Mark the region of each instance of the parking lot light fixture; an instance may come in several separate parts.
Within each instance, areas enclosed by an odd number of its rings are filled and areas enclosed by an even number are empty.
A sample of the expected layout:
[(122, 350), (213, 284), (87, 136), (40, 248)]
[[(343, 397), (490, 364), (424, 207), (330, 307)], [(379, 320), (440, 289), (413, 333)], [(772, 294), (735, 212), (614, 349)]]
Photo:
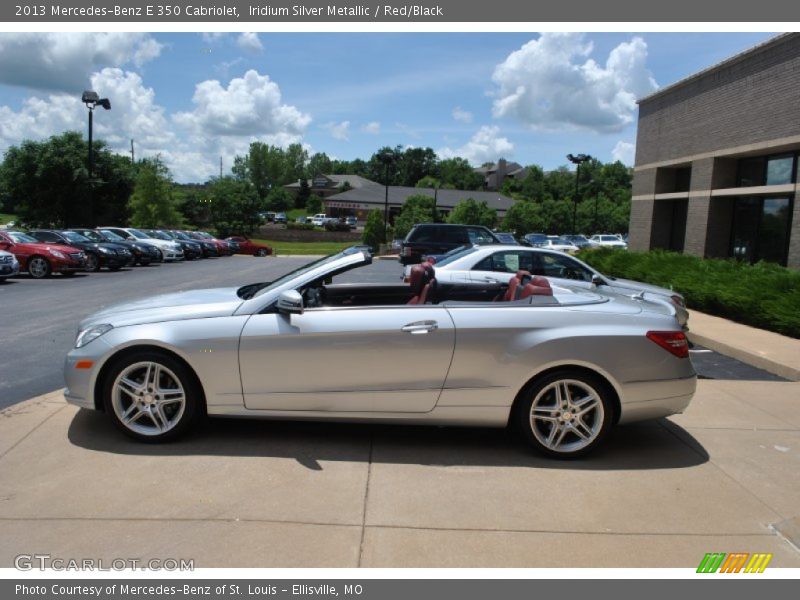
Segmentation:
[(86, 106), (88, 110), (88, 163), (87, 167), (88, 171), (89, 189), (89, 200), (90, 220), (93, 220), (93, 212), (92, 183), (94, 163), (93, 144), (93, 114), (95, 107), (99, 105), (106, 110), (110, 110), (111, 106), (109, 98), (100, 98), (96, 92), (89, 90), (83, 92), (81, 100)]
[(580, 175), (580, 169), (582, 164), (592, 160), (591, 156), (587, 154), (582, 154), (574, 155), (570, 153), (566, 158), (572, 163), (577, 165), (576, 174), (575, 191), (573, 199), (573, 214), (572, 231), (573, 235), (577, 235), (576, 220), (577, 222), (577, 210)]

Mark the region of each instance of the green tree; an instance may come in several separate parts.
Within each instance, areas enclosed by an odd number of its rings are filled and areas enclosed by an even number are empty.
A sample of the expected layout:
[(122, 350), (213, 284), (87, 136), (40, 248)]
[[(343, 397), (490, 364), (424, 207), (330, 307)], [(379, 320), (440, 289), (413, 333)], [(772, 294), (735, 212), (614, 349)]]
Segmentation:
[(307, 204), (309, 198), (311, 194), (310, 187), (307, 179), (304, 177), (299, 180), (299, 189), (297, 194), (295, 198), (295, 208), (305, 208)]
[(211, 220), (220, 238), (238, 234), (249, 235), (259, 227), (262, 221), (260, 214), (262, 203), (254, 187), (250, 182), (240, 181), (233, 177), (222, 177), (214, 180), (209, 187), (208, 195), (211, 205)]
[(274, 187), (268, 194), (266, 198), (266, 208), (271, 211), (278, 212), (284, 212), (290, 210), (294, 204), (294, 200), (291, 193), (282, 187)]
[[(331, 159), (324, 153), (316, 153), (311, 156), (305, 169), (306, 178), (312, 178), (320, 174), (330, 174), (334, 173)], [(345, 171), (335, 171), (338, 172), (347, 172)]]
[(463, 190), (480, 190), (483, 186), (483, 177), (474, 170), (467, 160), (459, 157), (440, 160), (437, 166), (438, 175), (442, 183), (442, 187)]
[(420, 223), (428, 223), (436, 221), (436, 210), (433, 197), (421, 194), (416, 194), (408, 197), (404, 203), (399, 214), (394, 221), (394, 235), (398, 238), (404, 238), (415, 224)]
[(415, 187), (420, 188), (439, 188), (443, 186), (440, 180), (430, 175), (427, 175), (418, 181), (415, 185)]
[(486, 201), (476, 202), (473, 198), (468, 198), (458, 203), (448, 216), (447, 222), (457, 224), (480, 225), (493, 228), (497, 220), (497, 214), (496, 210), (489, 207)]
[(544, 221), (540, 204), (529, 201), (521, 200), (514, 203), (507, 211), (502, 224), (503, 229), (512, 233), (516, 236), (520, 237), (529, 233), (544, 231)]
[(305, 206), (307, 213), (312, 215), (317, 214), (322, 212), (323, 200), (319, 195), (313, 193), (309, 195), (309, 196)]
[(97, 225), (100, 219), (109, 219), (113, 222), (127, 222), (127, 205), (133, 185), (133, 176), (129, 160), (110, 152), (103, 141), (94, 141), (95, 166), (92, 181), (88, 177), (87, 163), (88, 145), (79, 132), (67, 132), (44, 141), (24, 141), (18, 146), (12, 146), (6, 152), (0, 174), (0, 189), (6, 208), (12, 208), (18, 216), (18, 221), (32, 227), (64, 227)]
[(131, 223), (134, 227), (150, 228), (169, 227), (180, 227), (182, 223), (182, 218), (173, 195), (173, 186), (169, 171), (157, 156), (153, 159), (144, 159), (137, 164), (137, 172), (133, 194), (130, 199)]
[(381, 210), (371, 210), (367, 216), (362, 237), (362, 242), (373, 250), (373, 252), (377, 252), (381, 244), (385, 243), (385, 234), (383, 216)]

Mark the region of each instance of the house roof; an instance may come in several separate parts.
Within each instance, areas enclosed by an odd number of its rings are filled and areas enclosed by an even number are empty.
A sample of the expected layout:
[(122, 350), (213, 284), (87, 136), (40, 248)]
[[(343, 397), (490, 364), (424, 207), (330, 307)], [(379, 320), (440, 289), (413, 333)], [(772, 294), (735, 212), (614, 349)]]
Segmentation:
[[(444, 189), (422, 188), (398, 186), (388, 186), (389, 203), (395, 205), (402, 205), (410, 195), (424, 195), (437, 198), (437, 208), (452, 209), (461, 201), (471, 198), (479, 202), (484, 200), (489, 207), (504, 212), (516, 201), (497, 192)], [(325, 201), (335, 201), (354, 202), (370, 204), (383, 204), (385, 200), (386, 187), (379, 185), (371, 185), (353, 189), (327, 197)]]
[[(334, 188), (339, 186), (346, 182), (353, 188), (359, 188), (370, 185), (378, 186), (382, 185), (358, 175), (348, 174), (321, 174), (317, 177), (323, 177), (331, 181), (333, 185), (329, 186)], [(289, 188), (299, 188), (300, 184), (299, 181), (283, 186)], [(308, 185), (313, 188), (313, 181), (316, 177), (307, 180)]]

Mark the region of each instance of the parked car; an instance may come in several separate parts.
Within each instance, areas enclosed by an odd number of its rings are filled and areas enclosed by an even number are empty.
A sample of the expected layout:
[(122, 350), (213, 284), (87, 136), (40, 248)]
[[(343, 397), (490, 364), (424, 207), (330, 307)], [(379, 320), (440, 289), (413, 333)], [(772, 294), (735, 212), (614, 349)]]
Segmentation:
[(312, 224), (315, 226), (321, 227), (325, 225), (330, 218), (324, 213), (319, 213), (314, 215), (311, 219)]
[(71, 246), (61, 244), (43, 243), (33, 237), (21, 232), (4, 230), (0, 232), (0, 250), (4, 250), (13, 254), (19, 263), (20, 270), (27, 271), (31, 277), (38, 279), (47, 277), (52, 273), (59, 273), (65, 276), (73, 276), (76, 272), (85, 270), (85, 254), (80, 250)]
[(627, 245), (621, 238), (616, 235), (610, 234), (598, 234), (591, 236), (590, 241), (594, 243), (599, 247), (606, 247), (627, 249)]
[(591, 241), (583, 235), (578, 234), (576, 235), (567, 235), (561, 236), (576, 246), (580, 249), (595, 247), (597, 245)]
[(524, 240), (533, 247), (542, 247), (546, 245), (548, 237), (546, 234), (540, 233), (530, 233), (523, 236)]
[(210, 240), (193, 238), (188, 232), (180, 230), (170, 230), (166, 232), (173, 236), (178, 241), (188, 241), (195, 242), (200, 245), (200, 249), (202, 253), (202, 258), (216, 257), (220, 256), (217, 244)]
[(100, 243), (110, 243), (127, 248), (131, 253), (134, 265), (146, 266), (154, 262), (159, 262), (161, 259), (161, 252), (156, 246), (140, 241), (133, 241), (127, 240), (116, 234), (108, 230), (98, 230), (86, 228), (73, 228), (71, 230), (87, 238), (93, 242)]
[(275, 214), (274, 219), (274, 223), (279, 224), (286, 224), (288, 220), (287, 217), (286, 213), (282, 212), (280, 212)]
[(424, 255), (430, 255), (443, 254), (455, 248), (466, 245), (501, 244), (500, 240), (486, 227), (474, 225), (463, 225), (432, 223), (414, 225), (402, 243), (399, 260), (404, 265), (419, 263)]
[(85, 253), (85, 259), (86, 271), (97, 272), (103, 267), (113, 270), (118, 270), (123, 267), (132, 265), (134, 261), (133, 255), (129, 249), (122, 245), (105, 242), (96, 242), (74, 231), (68, 230), (52, 230), (38, 229), (27, 233), (41, 242), (60, 244), (80, 249)]
[(154, 245), (160, 250), (163, 261), (167, 262), (183, 260), (184, 256), (182, 248), (176, 241), (154, 238), (135, 228), (123, 227), (104, 226), (97, 228), (104, 231), (110, 231), (130, 241), (142, 241)]
[(604, 274), (576, 258), (562, 252), (530, 247), (502, 246), (478, 246), (465, 248), (439, 259), (434, 264), (437, 282), (445, 283), (449, 282), (480, 286), (494, 282), (501, 282), (510, 275), (522, 269), (536, 275), (545, 276), (555, 284), (574, 289), (631, 296), (640, 294), (645, 300), (664, 303), (674, 311), (678, 323), (688, 330), (688, 314), (684, 297), (675, 291), (641, 282), (616, 278)]
[(231, 246), (228, 242), (219, 239), (204, 231), (185, 231), (192, 239), (213, 243), (216, 247), (219, 256), (231, 256), (233, 253)]
[(154, 238), (174, 242), (179, 245), (183, 252), (184, 259), (188, 261), (203, 258), (204, 255), (201, 243), (194, 240), (188, 240), (180, 239), (170, 231), (166, 230), (143, 230), (144, 233)]
[(19, 274), (20, 265), (16, 257), (11, 253), (4, 250), (0, 250), (0, 282), (4, 282), (7, 278), (15, 276)]
[(539, 247), (555, 250), (572, 254), (579, 252), (579, 247), (563, 237), (557, 236), (547, 236), (547, 239), (545, 243)]
[(458, 286), (437, 286), (430, 273), (434, 267), (418, 265), (411, 285), (329, 283), (333, 276), (371, 263), (368, 251), (354, 247), (307, 265), (269, 283), (165, 294), (106, 308), (84, 320), (65, 362), (66, 401), (84, 408), (103, 410), (120, 430), (144, 442), (168, 440), (188, 432), (202, 415), (293, 419), (346, 420), (445, 425), (518, 426), (532, 447), (556, 458), (574, 458), (594, 451), (615, 424), (662, 417), (685, 410), (697, 384), (685, 335), (666, 305), (639, 299), (553, 289), (542, 276), (525, 282), (526, 274), (510, 276), (505, 285), (465, 291), (483, 299), (486, 291), (503, 293), (500, 301), (452, 301), (451, 296), (461, 297)]
[(225, 239), (226, 241), (235, 242), (238, 244), (238, 248), (237, 253), (256, 256), (263, 257), (273, 254), (273, 249), (269, 246), (260, 242), (256, 242), (244, 236), (233, 236)]
[(306, 216), (299, 216), (295, 219), (295, 223), (302, 224), (310, 223), (312, 219)]
[(345, 219), (345, 223), (352, 229), (356, 229), (358, 225), (358, 221), (357, 217), (353, 216), (347, 216)]

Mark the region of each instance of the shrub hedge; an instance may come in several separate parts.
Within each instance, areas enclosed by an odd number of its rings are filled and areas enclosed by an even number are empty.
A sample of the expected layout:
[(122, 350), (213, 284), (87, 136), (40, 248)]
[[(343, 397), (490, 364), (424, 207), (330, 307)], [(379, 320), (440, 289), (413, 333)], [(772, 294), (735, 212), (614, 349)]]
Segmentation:
[(601, 272), (609, 275), (646, 282), (676, 290), (685, 296), (688, 307), (738, 322), (800, 339), (800, 272), (769, 263), (746, 264), (733, 260), (705, 259), (666, 251), (636, 252), (607, 249), (583, 250), (578, 256)]

